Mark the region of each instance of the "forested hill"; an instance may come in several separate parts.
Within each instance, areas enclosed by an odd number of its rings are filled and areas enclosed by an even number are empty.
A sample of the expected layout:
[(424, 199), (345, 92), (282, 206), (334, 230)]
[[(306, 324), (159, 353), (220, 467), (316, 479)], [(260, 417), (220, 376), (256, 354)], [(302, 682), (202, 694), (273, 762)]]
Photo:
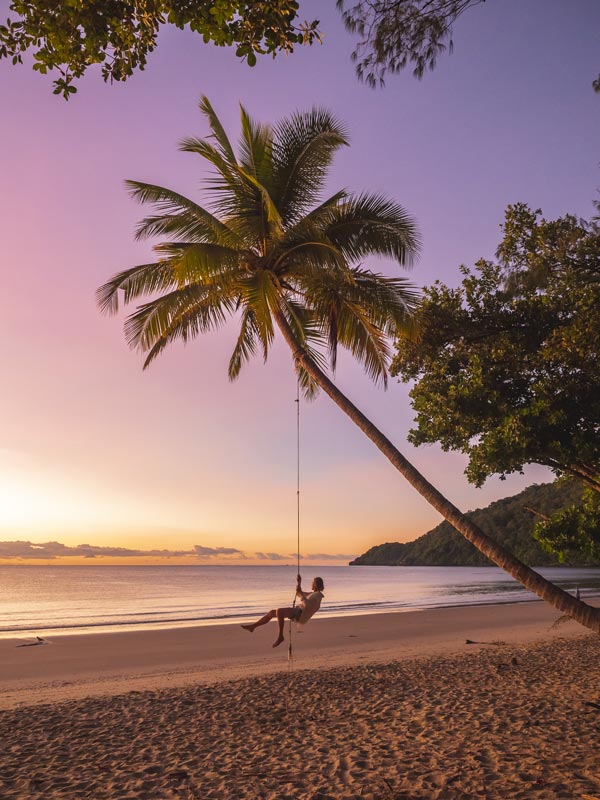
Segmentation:
[[(581, 487), (573, 483), (533, 485), (519, 494), (494, 502), (485, 508), (475, 510), (466, 514), (485, 532), (512, 552), (521, 560), (532, 566), (550, 566), (558, 564), (558, 559), (545, 552), (533, 537), (533, 529), (536, 519), (525, 507), (530, 508), (547, 516), (560, 508), (578, 501), (581, 495)], [(373, 547), (350, 563), (350, 565), (433, 566), (490, 566), (491, 562), (451, 527), (449, 523), (444, 522), (415, 540), (407, 543), (387, 543)]]

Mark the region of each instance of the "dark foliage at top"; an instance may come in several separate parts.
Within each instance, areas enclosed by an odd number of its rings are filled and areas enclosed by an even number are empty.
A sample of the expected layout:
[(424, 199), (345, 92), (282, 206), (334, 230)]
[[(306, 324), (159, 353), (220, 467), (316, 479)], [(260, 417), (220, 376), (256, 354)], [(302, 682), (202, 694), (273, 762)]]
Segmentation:
[[(486, 0), (337, 0), (346, 28), (360, 37), (352, 56), (359, 78), (371, 86), (383, 85), (387, 73), (397, 73), (411, 65), (415, 77), (420, 79), (426, 71), (434, 69), (439, 55), (453, 50), (453, 27), (458, 18), (466, 11), (482, 4)], [(592, 83), (595, 92), (600, 92), (600, 75)]]
[[(81, 77), (91, 65), (100, 64), (104, 81), (124, 81), (138, 69), (143, 70), (149, 54), (155, 49), (160, 28), (166, 25), (189, 28), (200, 35), (204, 42), (235, 47), (237, 56), (254, 66), (258, 55), (292, 51), (296, 45), (321, 41), (318, 20), (299, 22), (297, 0), (151, 0), (12, 0), (7, 8), (12, 15), (0, 29), (0, 58), (12, 59), (13, 64), (22, 63), (23, 55), (30, 51), (34, 59), (34, 69), (43, 74), (56, 68), (61, 76), (54, 82), (55, 92), (67, 98), (77, 90), (73, 80)], [(411, 65), (417, 78), (435, 67), (439, 55), (453, 49), (453, 25), (464, 11), (481, 4), (483, 0), (336, 0), (347, 30), (359, 36), (353, 55), (358, 77), (372, 86), (383, 85), (386, 73), (396, 73)], [(600, 75), (593, 82), (594, 91), (600, 92)]]
[(66, 99), (77, 90), (72, 82), (83, 75), (90, 66), (100, 63), (104, 81), (124, 81), (137, 69), (144, 70), (149, 53), (155, 49), (160, 28), (165, 25), (172, 25), (182, 29), (186, 27), (201, 35), (204, 41), (220, 46), (234, 46), (238, 57), (245, 59), (250, 66), (255, 65), (257, 55), (292, 51), (296, 44), (310, 43), (319, 38), (316, 22), (297, 24), (297, 0), (274, 0), (267, 2), (232, 0), (96, 0), (92, 2), (73, 2), (69, 0), (12, 0), (8, 8), (13, 15), (0, 28), (0, 58), (10, 58), (14, 64), (21, 63), (24, 54), (31, 49), (35, 62), (33, 69), (43, 74), (57, 68), (61, 76), (55, 83), (55, 94), (62, 94)]
[(482, 3), (486, 0), (377, 0), (360, 0), (352, 3), (336, 0), (348, 31), (359, 35), (360, 39), (352, 56), (355, 62), (358, 76), (370, 86), (382, 85), (387, 72), (396, 73), (411, 65), (415, 76), (420, 79), (427, 69), (434, 70), (439, 54), (453, 49), (453, 24), (464, 11)]

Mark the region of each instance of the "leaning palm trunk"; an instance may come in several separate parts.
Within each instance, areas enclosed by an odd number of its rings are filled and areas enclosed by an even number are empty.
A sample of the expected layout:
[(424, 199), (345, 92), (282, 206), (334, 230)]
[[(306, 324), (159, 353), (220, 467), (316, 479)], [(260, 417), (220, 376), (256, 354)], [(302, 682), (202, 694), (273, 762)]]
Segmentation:
[(344, 129), (324, 108), (290, 116), (273, 127), (257, 123), (241, 108), (242, 135), (238, 157), (209, 101), (203, 97), (200, 106), (211, 127), (210, 140), (185, 139), (181, 148), (198, 154), (215, 168), (216, 174), (206, 186), (212, 192), (214, 213), (172, 190), (147, 183), (128, 182), (134, 196), (143, 203), (152, 203), (159, 213), (143, 219), (137, 230), (138, 238), (169, 234), (173, 239), (156, 245), (157, 261), (121, 271), (97, 291), (100, 307), (109, 313), (117, 312), (120, 293), (125, 303), (149, 294), (160, 295), (138, 307), (125, 323), (129, 345), (146, 353), (145, 368), (177, 338), (186, 342), (223, 324), (227, 318), (239, 312), (240, 331), (229, 365), (229, 377), (235, 380), (241, 368), (258, 350), (266, 360), (277, 324), (293, 353), (301, 387), (308, 398), (320, 386), (434, 508), (487, 557), (547, 603), (600, 634), (600, 612), (554, 586), (484, 534), (423, 477), (390, 442), (331, 382), (319, 364), (335, 366), (338, 345), (344, 347), (362, 364), (370, 378), (386, 386), (390, 354), (388, 344), (397, 330), (408, 328), (418, 296), (401, 278), (391, 278), (364, 268), (363, 259), (373, 256), (391, 258), (401, 265), (409, 264), (419, 251), (419, 236), (413, 220), (401, 206), (381, 195), (340, 191), (322, 202), (321, 191), (335, 151), (348, 143)]
[(522, 562), (486, 534), (438, 491), (334, 384), (307, 353), (295, 336), (283, 313), (275, 309), (274, 317), (285, 340), (292, 351), (296, 364), (301, 366), (346, 415), (361, 429), (411, 485), (462, 535), (487, 557), (530, 591), (585, 627), (600, 635), (600, 610), (590, 606), (561, 589)]

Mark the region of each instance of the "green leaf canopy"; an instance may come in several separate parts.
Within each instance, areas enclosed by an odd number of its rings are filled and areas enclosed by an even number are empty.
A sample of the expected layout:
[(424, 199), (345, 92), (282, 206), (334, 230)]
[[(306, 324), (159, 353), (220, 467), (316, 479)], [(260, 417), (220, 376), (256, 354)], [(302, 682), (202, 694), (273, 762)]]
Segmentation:
[(480, 486), (489, 475), (517, 472), (527, 463), (545, 464), (558, 474), (569, 473), (597, 492), (600, 485), (600, 228), (571, 216), (548, 221), (522, 203), (508, 207), (496, 262), (480, 260), (473, 271), (463, 268), (464, 279), (457, 289), (439, 283), (427, 288), (417, 316), (421, 336), (417, 343), (400, 337), (392, 371), (406, 381), (415, 381), (411, 394), (417, 424), (410, 437), (415, 444), (439, 442), (444, 450), (457, 450), (469, 455), (467, 478)]

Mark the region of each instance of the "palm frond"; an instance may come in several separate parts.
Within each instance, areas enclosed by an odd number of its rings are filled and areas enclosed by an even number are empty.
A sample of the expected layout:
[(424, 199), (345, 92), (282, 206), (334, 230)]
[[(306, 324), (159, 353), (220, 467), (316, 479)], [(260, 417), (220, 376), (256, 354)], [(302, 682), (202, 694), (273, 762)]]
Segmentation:
[(136, 232), (136, 238), (140, 239), (155, 235), (179, 233), (183, 237), (187, 235), (193, 236), (194, 226), (196, 226), (196, 234), (216, 243), (226, 244), (233, 246), (241, 244), (239, 239), (227, 225), (207, 210), (182, 195), (167, 188), (152, 184), (131, 180), (124, 181), (131, 196), (142, 204), (152, 203), (161, 214), (157, 216), (147, 218), (138, 225)]
[(202, 96), (199, 105), (200, 110), (208, 120), (212, 133), (212, 137), (216, 140), (219, 149), (223, 158), (233, 164), (237, 163), (234, 151), (223, 127), (210, 102), (206, 96)]
[(346, 269), (348, 265), (346, 258), (339, 248), (323, 233), (332, 220), (332, 211), (347, 195), (346, 190), (340, 190), (286, 229), (277, 243), (277, 248), (271, 252), (276, 271), (288, 273), (309, 268), (321, 269), (336, 268)]
[[(269, 226), (265, 231), (265, 236), (279, 235), (282, 227), (282, 220), (278, 209), (271, 197), (267, 188), (261, 184), (259, 180), (252, 175), (246, 172), (240, 168), (240, 173), (256, 191), (264, 209), (266, 220)], [(251, 211), (256, 210), (252, 206)]]
[(313, 357), (318, 366), (326, 372), (328, 363), (320, 350), (326, 346), (327, 342), (322, 323), (318, 316), (312, 309), (308, 308), (304, 302), (300, 302), (288, 295), (281, 298), (281, 306), (294, 335), (303, 348)]
[(348, 144), (347, 134), (344, 126), (325, 109), (315, 108), (307, 113), (296, 113), (284, 119), (275, 127), (273, 146), (273, 176), (275, 199), (285, 222), (290, 223), (298, 219), (309, 210), (319, 196), (321, 191), (335, 152), (341, 147)]
[(217, 238), (212, 227), (189, 212), (183, 212), (179, 214), (151, 215), (141, 220), (136, 227), (135, 237), (138, 241), (162, 235), (167, 235), (181, 241), (190, 241), (194, 242), (213, 241)]
[(220, 149), (206, 140), (195, 137), (184, 137), (179, 144), (179, 151), (196, 153), (213, 165), (227, 185), (231, 182), (235, 183), (238, 174), (237, 169), (237, 163), (230, 163), (224, 156)]
[(265, 269), (243, 276), (239, 282), (239, 290), (242, 305), (252, 311), (258, 337), (261, 342), (264, 360), (266, 361), (269, 349), (274, 337), (274, 330), (272, 314), (272, 310), (278, 302), (278, 290), (273, 279), (272, 273)]
[(319, 392), (319, 385), (301, 364), (297, 361), (295, 368), (297, 375), (302, 395), (306, 401), (313, 401), (317, 396)]
[(244, 260), (245, 254), (235, 249), (216, 244), (203, 242), (199, 243), (192, 243), (164, 242), (154, 247), (157, 253), (168, 256), (174, 273), (180, 286), (202, 282), (217, 275), (233, 277), (240, 274), (240, 266)]
[(347, 302), (341, 306), (336, 318), (336, 341), (334, 346), (342, 346), (358, 361), (362, 364), (368, 376), (377, 384), (382, 384), (386, 389), (388, 377), (388, 368), (390, 357), (389, 339), (384, 331), (372, 322), (364, 308), (360, 305)]
[(200, 334), (219, 327), (235, 309), (237, 296), (231, 291), (232, 285), (224, 285), (223, 280), (210, 283), (188, 286), (174, 291), (141, 306), (128, 317), (125, 326), (126, 337), (129, 345), (148, 354), (144, 363), (144, 370), (169, 343), (177, 339), (187, 342)]
[(172, 267), (168, 260), (139, 265), (118, 273), (96, 291), (96, 300), (101, 311), (108, 314), (115, 314), (119, 307), (119, 291), (123, 292), (123, 302), (126, 304), (137, 297), (163, 290), (169, 290), (176, 286), (178, 282)]
[(247, 175), (251, 176), (268, 191), (271, 187), (267, 186), (273, 174), (273, 149), (272, 130), (270, 126), (258, 123), (253, 120), (242, 105), (240, 105), (241, 133), (239, 144), (239, 150), (240, 154), (239, 165), (242, 171)]
[(358, 268), (352, 268), (353, 283), (347, 290), (350, 297), (369, 310), (370, 319), (390, 336), (395, 336), (399, 333), (412, 339), (416, 335), (415, 318), (415, 312), (420, 299), (420, 293), (406, 278), (398, 277), (391, 277)]
[[(327, 362), (322, 352), (322, 348), (327, 345), (320, 320), (305, 304), (296, 302), (292, 297), (281, 297), (281, 307), (295, 338), (301, 345), (303, 350), (323, 372), (327, 372)], [(318, 393), (319, 385), (296, 358), (295, 367), (303, 396), (308, 400), (314, 399)]]
[(305, 241), (290, 242), (286, 241), (280, 241), (273, 255), (273, 268), (275, 272), (290, 278), (295, 275), (302, 275), (315, 270), (322, 270), (347, 271), (347, 263), (343, 255), (336, 246), (326, 239), (320, 237), (319, 232), (315, 231), (312, 238)]
[(342, 203), (331, 209), (331, 220), (323, 232), (342, 251), (349, 261), (355, 263), (366, 257), (376, 255), (392, 258), (402, 265), (410, 265), (420, 250), (420, 239), (413, 219), (400, 205), (380, 195), (363, 193), (359, 195), (349, 197)]
[(387, 370), (389, 359), (389, 338), (395, 335), (399, 326), (404, 330), (410, 330), (412, 314), (417, 300), (417, 294), (403, 279), (391, 278), (358, 268), (354, 268), (347, 273), (351, 280), (340, 280), (339, 276), (330, 272), (316, 271), (302, 275), (302, 282), (306, 303), (322, 321), (327, 334), (331, 365), (335, 372), (338, 346), (346, 348), (364, 365), (367, 372), (374, 381), (387, 385)]
[(254, 354), (256, 350), (257, 340), (260, 339), (260, 333), (254, 312), (249, 308), (245, 308), (242, 314), (240, 330), (236, 344), (229, 363), (228, 374), (230, 380), (234, 380), (238, 377), (242, 367)]
[(234, 232), (237, 237), (244, 240), (246, 247), (259, 247), (268, 235), (267, 218), (276, 221), (279, 215), (269, 196), (268, 191), (252, 173), (239, 164), (230, 164), (214, 146), (205, 140), (191, 137), (181, 141), (180, 150), (198, 153), (216, 168), (217, 176), (206, 180), (206, 186), (213, 196), (211, 206), (226, 223), (228, 229)]
[(299, 220), (294, 223), (294, 231), (306, 224), (311, 225), (318, 225), (322, 231), (331, 219), (330, 211), (335, 208), (341, 203), (348, 198), (349, 194), (346, 189), (340, 189), (321, 203), (309, 211)]

